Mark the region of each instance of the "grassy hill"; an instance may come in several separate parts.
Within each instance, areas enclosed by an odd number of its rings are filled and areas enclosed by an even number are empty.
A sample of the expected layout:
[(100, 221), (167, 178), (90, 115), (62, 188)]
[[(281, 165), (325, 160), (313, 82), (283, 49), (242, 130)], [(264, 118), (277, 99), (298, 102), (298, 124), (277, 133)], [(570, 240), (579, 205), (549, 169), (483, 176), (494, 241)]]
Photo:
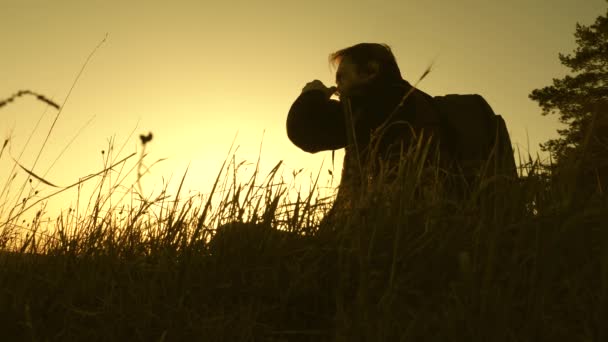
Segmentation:
[(19, 236), (16, 221), (3, 222), (1, 240), (4, 251), (0, 256), (0, 331), (7, 340), (50, 341), (84, 340), (95, 341), (579, 341), (605, 341), (608, 335), (605, 323), (608, 316), (608, 199), (601, 191), (587, 191), (593, 180), (579, 178), (576, 165), (568, 172), (550, 171), (537, 162), (522, 163), (519, 180), (484, 174), (455, 194), (452, 179), (435, 167), (412, 161), (403, 163), (392, 177), (375, 176), (353, 199), (351, 209), (335, 211), (331, 218), (320, 221), (330, 203), (315, 199), (313, 193), (301, 194), (291, 201), (284, 181), (277, 176), (277, 166), (264, 182), (218, 186), (212, 190), (220, 205), (194, 198), (168, 201), (166, 196), (145, 200), (128, 209), (95, 207), (84, 215), (68, 212), (57, 218), (51, 230), (42, 232), (38, 216), (30, 223), (32, 234)]

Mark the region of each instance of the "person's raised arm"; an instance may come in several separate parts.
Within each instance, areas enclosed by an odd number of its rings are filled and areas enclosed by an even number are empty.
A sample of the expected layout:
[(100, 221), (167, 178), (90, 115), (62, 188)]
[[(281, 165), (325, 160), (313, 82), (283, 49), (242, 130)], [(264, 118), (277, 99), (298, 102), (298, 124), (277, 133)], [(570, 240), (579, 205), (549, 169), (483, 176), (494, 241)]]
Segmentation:
[(292, 105), (289, 111), (287, 119), (287, 135), (292, 142), (306, 152), (315, 153), (320, 151), (340, 149), (346, 146), (346, 131), (342, 109), (340, 102), (329, 98), (335, 91), (335, 87), (327, 88), (320, 81), (316, 80), (307, 84), (300, 95)]

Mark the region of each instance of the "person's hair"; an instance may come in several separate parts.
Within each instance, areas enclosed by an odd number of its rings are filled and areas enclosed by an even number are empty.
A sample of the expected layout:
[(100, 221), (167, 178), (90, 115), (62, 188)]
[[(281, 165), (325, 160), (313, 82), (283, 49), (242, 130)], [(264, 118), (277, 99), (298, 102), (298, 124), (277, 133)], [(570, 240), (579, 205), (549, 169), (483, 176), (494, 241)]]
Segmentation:
[(344, 57), (350, 58), (360, 71), (370, 71), (370, 63), (376, 62), (379, 68), (378, 71), (378, 77), (380, 78), (392, 80), (397, 79), (401, 79), (401, 73), (391, 49), (387, 44), (371, 43), (361, 43), (340, 50), (330, 54), (329, 59), (330, 63), (335, 67), (339, 64)]

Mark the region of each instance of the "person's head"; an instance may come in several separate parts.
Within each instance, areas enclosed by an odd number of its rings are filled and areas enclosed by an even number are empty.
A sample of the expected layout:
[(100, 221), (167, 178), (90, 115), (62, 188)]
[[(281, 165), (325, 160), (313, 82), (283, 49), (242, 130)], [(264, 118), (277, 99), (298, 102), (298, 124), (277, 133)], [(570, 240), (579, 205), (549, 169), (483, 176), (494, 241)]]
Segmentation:
[(395, 82), (401, 80), (401, 74), (395, 58), (389, 46), (385, 44), (369, 43), (362, 43), (340, 50), (331, 54), (329, 58), (334, 67), (337, 63), (336, 82), (339, 93), (345, 95), (352, 95), (370, 88), (377, 84)]

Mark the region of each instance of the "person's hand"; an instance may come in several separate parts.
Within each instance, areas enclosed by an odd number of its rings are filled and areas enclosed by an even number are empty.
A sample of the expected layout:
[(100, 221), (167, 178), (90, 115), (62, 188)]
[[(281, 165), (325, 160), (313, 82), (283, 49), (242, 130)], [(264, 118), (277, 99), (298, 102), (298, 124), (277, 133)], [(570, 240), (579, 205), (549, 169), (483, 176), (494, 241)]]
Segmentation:
[(319, 90), (323, 91), (327, 98), (329, 98), (336, 92), (337, 88), (333, 86), (328, 88), (322, 82), (318, 80), (314, 80), (306, 84), (302, 90), (302, 93), (312, 90)]

